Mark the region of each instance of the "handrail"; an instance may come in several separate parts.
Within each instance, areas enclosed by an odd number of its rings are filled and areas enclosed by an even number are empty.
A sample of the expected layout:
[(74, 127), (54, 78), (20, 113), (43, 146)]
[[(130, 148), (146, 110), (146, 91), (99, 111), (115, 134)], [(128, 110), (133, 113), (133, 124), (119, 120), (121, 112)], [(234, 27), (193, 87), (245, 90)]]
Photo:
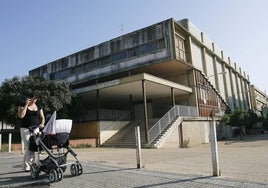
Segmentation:
[(179, 116), (183, 116), (198, 117), (198, 112), (196, 107), (179, 105), (174, 105), (165, 115), (148, 130), (149, 138), (149, 144), (151, 144), (166, 128), (171, 122), (175, 120), (175, 118)]

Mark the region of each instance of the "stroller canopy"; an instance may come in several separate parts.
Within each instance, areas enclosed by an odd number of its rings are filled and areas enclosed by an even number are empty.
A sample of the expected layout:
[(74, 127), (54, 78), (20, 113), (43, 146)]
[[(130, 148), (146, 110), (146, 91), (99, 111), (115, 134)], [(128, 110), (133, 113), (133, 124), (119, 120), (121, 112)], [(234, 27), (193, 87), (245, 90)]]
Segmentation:
[(42, 131), (44, 133), (50, 135), (54, 135), (58, 133), (69, 133), (71, 132), (72, 124), (72, 120), (68, 119), (62, 119), (56, 120), (56, 111), (55, 111), (50, 118), (46, 125)]

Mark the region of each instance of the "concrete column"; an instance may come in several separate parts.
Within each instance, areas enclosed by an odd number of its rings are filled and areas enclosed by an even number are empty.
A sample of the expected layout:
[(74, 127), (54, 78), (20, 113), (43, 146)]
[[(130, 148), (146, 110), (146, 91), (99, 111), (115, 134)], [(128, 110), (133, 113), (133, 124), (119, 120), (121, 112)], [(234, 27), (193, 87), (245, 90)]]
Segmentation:
[(216, 88), (219, 92), (220, 91), (219, 88), (219, 81), (218, 76), (219, 76), (217, 68), (217, 63), (216, 56), (213, 56), (213, 67), (215, 78), (215, 82)]
[(226, 69), (226, 66), (224, 62), (222, 65), (222, 69), (224, 73), (225, 71), (225, 74), (223, 74), (223, 82), (224, 86), (225, 100), (228, 102), (226, 103), (230, 102), (228, 100), (228, 96), (227, 81), (227, 74), (228, 72), (229, 74), (229, 70), (227, 73)]
[(134, 116), (133, 103), (132, 94), (130, 94), (129, 97), (129, 103), (130, 107), (129, 105), (130, 113), (130, 117), (131, 115), (130, 119), (133, 120), (134, 120)]
[(206, 51), (205, 47), (202, 47), (202, 61), (203, 71), (207, 77), (208, 76), (207, 73), (208, 75), (207, 70), (206, 55)]
[[(237, 107), (236, 104), (234, 90), (234, 85), (232, 76), (233, 72), (232, 68), (229, 69), (230, 74), (229, 75), (230, 82), (231, 88), (230, 86), (231, 89), (231, 93), (233, 102), (232, 105), (233, 103), (232, 107), (232, 111)], [(229, 65), (231, 61), (230, 58), (231, 57), (228, 57)]]
[(100, 100), (99, 89), (97, 89), (96, 91), (96, 95), (97, 101), (96, 99), (97, 102), (97, 104), (96, 117), (99, 122), (100, 116), (99, 117), (100, 113)]
[(240, 80), (241, 92), (241, 96), (242, 96), (241, 100), (243, 101), (241, 101), (242, 109), (244, 109), (245, 111), (246, 107), (245, 96), (247, 91), (245, 89), (243, 82), (243, 78), (244, 77), (240, 76)]
[(142, 89), (143, 95), (144, 111), (144, 117), (145, 131), (145, 135), (146, 141), (148, 144), (149, 140), (148, 125), (148, 121), (147, 108), (147, 104), (146, 91), (146, 87), (145, 80), (142, 80)]
[(171, 96), (172, 102), (172, 106), (175, 106), (175, 99), (174, 92), (174, 88), (171, 88)]
[(239, 80), (238, 82), (239, 77), (237, 72), (233, 73), (235, 74), (235, 79), (237, 91), (238, 103), (239, 103), (238, 106), (239, 107), (241, 108), (242, 107), (241, 104), (241, 88), (239, 88), (239, 83), (238, 85)]

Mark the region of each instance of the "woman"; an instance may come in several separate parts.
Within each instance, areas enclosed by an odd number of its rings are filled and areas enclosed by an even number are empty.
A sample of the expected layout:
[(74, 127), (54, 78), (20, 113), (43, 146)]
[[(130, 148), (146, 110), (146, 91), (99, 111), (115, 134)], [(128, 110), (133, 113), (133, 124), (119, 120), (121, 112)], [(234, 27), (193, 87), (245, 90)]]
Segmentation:
[(18, 115), (22, 120), (20, 131), (22, 140), (24, 143), (26, 151), (25, 151), (23, 164), (24, 168), (25, 171), (28, 172), (33, 161), (34, 161), (34, 156), (35, 158), (34, 152), (29, 150), (29, 139), (32, 133), (31, 134), (30, 128), (35, 128), (34, 132), (39, 132), (39, 129), (41, 129), (44, 127), (45, 119), (43, 111), (41, 106), (36, 103), (37, 99), (32, 93), (26, 100), (25, 103), (21, 104), (18, 108)]

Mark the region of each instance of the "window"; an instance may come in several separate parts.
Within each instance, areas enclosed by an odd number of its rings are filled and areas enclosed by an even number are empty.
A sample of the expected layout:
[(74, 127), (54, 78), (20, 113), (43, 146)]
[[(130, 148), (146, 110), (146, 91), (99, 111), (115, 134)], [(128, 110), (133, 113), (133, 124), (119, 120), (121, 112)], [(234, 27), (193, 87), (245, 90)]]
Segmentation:
[(135, 48), (129, 49), (128, 52), (128, 56), (129, 58), (139, 56), (140, 54), (140, 52), (139, 47), (137, 47)]
[(115, 41), (111, 41), (111, 45), (110, 43), (111, 47), (111, 52), (113, 53), (119, 51), (120, 51), (121, 47), (121, 40), (117, 40)]
[(153, 42), (150, 42), (141, 46), (141, 54), (143, 54), (151, 52), (156, 50), (157, 48), (157, 43), (155, 41), (151, 41)]
[(113, 63), (115, 61), (122, 60), (127, 58), (127, 51), (125, 50), (123, 51), (122, 51), (115, 53), (111, 55)]
[(166, 48), (165, 38), (163, 38), (159, 40), (159, 46), (158, 44), (159, 48), (159, 49), (163, 49)]
[(85, 60), (88, 61), (94, 59), (94, 48), (90, 48), (86, 50), (85, 53)]
[(60, 60), (61, 68), (62, 69), (66, 69), (68, 66), (68, 58), (63, 58)]
[(83, 65), (77, 65), (79, 66), (75, 66), (72, 70), (72, 72), (71, 70), (72, 74), (78, 74), (82, 72), (83, 70)]
[(185, 55), (185, 50), (184, 39), (178, 35), (176, 33), (175, 38), (175, 43), (176, 53), (176, 57), (179, 59), (186, 60)]
[(110, 51), (109, 52), (110, 44), (108, 42), (104, 42), (106, 43), (103, 43), (98, 46), (99, 48), (99, 55), (100, 57), (104, 56), (109, 55)]
[(207, 91), (201, 87), (200, 90), (200, 97), (203, 101), (204, 105), (205, 104), (207, 103), (207, 98), (206, 93)]

